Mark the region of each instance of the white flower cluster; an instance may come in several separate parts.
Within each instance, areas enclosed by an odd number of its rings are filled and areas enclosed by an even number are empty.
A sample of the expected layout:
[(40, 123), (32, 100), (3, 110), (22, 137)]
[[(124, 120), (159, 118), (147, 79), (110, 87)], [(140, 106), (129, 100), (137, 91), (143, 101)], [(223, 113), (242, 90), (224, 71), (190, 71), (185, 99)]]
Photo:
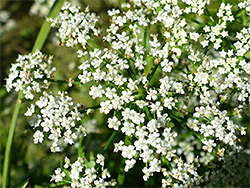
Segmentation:
[(43, 96), (40, 97), (35, 103), (30, 106), (25, 114), (27, 116), (31, 116), (34, 114), (33, 118), (30, 122), (30, 124), (36, 131), (33, 136), (35, 144), (44, 142), (44, 135), (48, 135), (48, 139), (52, 141), (50, 148), (52, 152), (57, 152), (61, 151), (61, 147), (66, 144), (70, 144), (70, 145), (74, 144), (78, 137), (86, 136), (86, 129), (83, 125), (78, 125), (83, 116), (79, 111), (80, 104), (76, 104), (72, 102), (72, 98), (68, 96), (66, 92), (58, 92), (58, 96), (54, 97), (51, 93), (47, 94), (46, 92), (43, 92)]
[(56, 0), (35, 0), (29, 11), (30, 15), (37, 15), (37, 14), (42, 17), (48, 16), (49, 13), (51, 8), (53, 5), (55, 1)]
[(88, 8), (85, 9), (85, 12), (80, 12), (80, 7), (78, 6), (73, 6), (69, 3), (65, 3), (62, 9), (62, 10), (57, 17), (58, 18), (52, 19), (53, 18), (48, 18), (48, 20), (51, 24), (52, 27), (57, 27), (59, 28), (58, 32), (58, 36), (63, 44), (64, 44), (68, 47), (72, 47), (78, 44), (82, 45), (83, 48), (87, 47), (86, 46), (87, 41), (89, 40), (91, 35), (98, 36), (100, 32), (100, 30), (96, 28), (97, 22), (98, 22), (98, 18), (94, 13), (90, 13)]
[(207, 7), (205, 6), (210, 4), (210, 0), (181, 0), (188, 5), (184, 10), (184, 12), (188, 14), (191, 13), (196, 13), (194, 14), (198, 13), (198, 15), (202, 15), (204, 13), (204, 9)]
[(238, 3), (238, 7), (246, 11), (247, 14), (250, 15), (250, 2), (248, 0), (244, 0), (244, 1)]
[[(170, 177), (166, 179), (162, 179), (162, 187), (164, 187), (165, 188), (170, 186), (175, 187), (188, 187), (188, 185), (192, 185), (196, 186), (208, 180), (208, 173), (205, 173), (205, 175), (203, 175), (203, 177), (198, 174), (197, 170), (200, 165), (196, 159), (193, 163), (186, 163), (180, 158), (178, 159), (173, 160), (172, 167), (173, 168), (171, 172), (168, 172), (164, 167), (163, 171), (164, 177)], [(173, 179), (178, 180), (174, 182), (173, 183)]]
[(228, 36), (228, 31), (224, 30), (227, 28), (227, 23), (235, 20), (231, 10), (233, 5), (221, 3), (220, 7), (216, 15), (217, 15), (219, 19), (218, 24), (211, 26), (206, 25), (203, 29), (206, 34), (203, 35), (203, 39), (204, 38), (201, 43), (204, 48), (208, 46), (209, 44), (213, 44), (214, 48), (217, 50), (221, 47), (222, 41), (222, 39)]
[[(194, 138), (193, 136), (189, 136), (183, 140), (178, 141), (178, 146), (176, 153), (179, 155), (184, 155), (186, 159), (187, 163), (191, 163), (195, 160), (195, 156), (194, 152), (196, 147), (199, 151), (201, 147), (201, 146)], [(201, 157), (199, 160), (202, 164), (204, 162), (201, 160), (206, 160), (208, 161), (206, 157), (204, 155), (202, 159)], [(206, 153), (204, 152), (203, 152), (204, 154)]]
[[(126, 159), (125, 164), (126, 162), (125, 171), (127, 171), (132, 168), (135, 164), (137, 159), (142, 160), (145, 165), (142, 171), (144, 172), (144, 179), (146, 182), (151, 175), (152, 177), (154, 172), (161, 172), (161, 158), (158, 159), (156, 156), (159, 155), (166, 157), (169, 161), (175, 155), (176, 151), (173, 147), (176, 143), (175, 142), (175, 137), (177, 137), (177, 132), (172, 132), (171, 128), (165, 126), (166, 118), (161, 118), (157, 120), (154, 119), (150, 120), (146, 126), (138, 126), (140, 125), (135, 126), (132, 122), (128, 121), (122, 122), (123, 126), (121, 129), (125, 134), (129, 136), (132, 134), (138, 139), (131, 145), (127, 145), (122, 141), (115, 143), (115, 152), (122, 151), (122, 156)], [(162, 128), (162, 132), (158, 131)]]
[[(197, 132), (200, 132), (204, 137), (205, 138), (201, 139), (203, 143), (204, 144), (202, 148), (206, 151), (211, 152), (214, 148), (218, 148), (216, 144), (217, 140), (221, 141), (222, 143), (227, 144), (234, 147), (235, 149), (239, 149), (237, 145), (237, 135), (234, 133), (237, 132), (242, 135), (246, 135), (245, 128), (237, 125), (231, 120), (229, 118), (227, 115), (227, 110), (221, 111), (214, 106), (210, 107), (211, 106), (202, 106), (200, 107), (196, 107), (195, 110), (194, 117), (198, 119), (189, 119), (189, 120), (187, 125), (192, 129)], [(220, 153), (221, 158), (224, 154), (223, 150)]]
[[(125, 161), (124, 170), (129, 171), (140, 160), (143, 164), (142, 170), (144, 182), (149, 180), (156, 173), (162, 176), (162, 187), (184, 187), (201, 186), (212, 180), (217, 173), (210, 173), (222, 167), (230, 172), (231, 165), (227, 167), (232, 156), (237, 156), (241, 148), (238, 142), (241, 135), (246, 135), (245, 126), (235, 123), (236, 117), (240, 118), (248, 115), (250, 96), (250, 63), (246, 55), (250, 48), (250, 28), (245, 26), (233, 32), (229, 27), (237, 21), (233, 12), (233, 5), (221, 3), (215, 15), (210, 15), (207, 6), (210, 0), (183, 1), (171, 0), (132, 0), (122, 5), (122, 9), (108, 11), (111, 23), (103, 40), (111, 48), (106, 48), (86, 46), (92, 34), (98, 36), (99, 30), (95, 28), (99, 18), (87, 9), (82, 13), (79, 8), (66, 3), (58, 17), (54, 19), (49, 19), (53, 26), (59, 26), (59, 37), (66, 46), (71, 47), (81, 43), (82, 48), (77, 51), (81, 64), (78, 68), (82, 72), (77, 76), (81, 84), (92, 83), (88, 94), (99, 103), (99, 112), (109, 116), (107, 120), (107, 126), (115, 131), (121, 131), (125, 136), (125, 140), (121, 140), (115, 143), (114, 152), (120, 152)], [(74, 104), (71, 98), (64, 93), (59, 92), (59, 96), (55, 97), (51, 94), (46, 93), (26, 111), (26, 116), (31, 116), (38, 109), (39, 113), (31, 120), (31, 125), (37, 130), (34, 135), (34, 143), (44, 142), (44, 134), (49, 133), (48, 138), (53, 141), (51, 148), (53, 152), (60, 150), (60, 143), (73, 144), (81, 133), (85, 137), (86, 127), (74, 123), (80, 121), (82, 116), (78, 109), (80, 104)], [(93, 165), (89, 166), (82, 157), (72, 164), (66, 157), (64, 169), (58, 168), (52, 177), (52, 181), (61, 182), (66, 178), (70, 178), (72, 187), (99, 187), (114, 186), (116, 182), (104, 180), (111, 175), (104, 168), (104, 157), (98, 154), (96, 162), (101, 166), (102, 174)], [(25, 69), (21, 75), (27, 87), (34, 89), (30, 80), (33, 76), (31, 69)], [(9, 91), (13, 86), (19, 89), (14, 72), (9, 82), (16, 81), (14, 85), (8, 85)], [(193, 27), (194, 23), (187, 16), (193, 16), (196, 24), (200, 24), (199, 28)], [(237, 4), (239, 8), (246, 9), (247, 2)], [(196, 17), (204, 16), (208, 18), (202, 21)], [(24, 68), (21, 66), (12, 68), (13, 73), (17, 68)]]
[[(243, 28), (240, 32), (236, 33), (236, 37), (238, 40), (234, 45), (237, 51), (236, 55), (239, 56), (245, 56), (243, 55), (247, 52), (249, 52), (250, 48), (250, 26), (247, 28)], [(244, 67), (243, 68), (246, 72), (246, 73), (250, 74), (250, 65), (249, 63)]]
[(48, 88), (50, 84), (47, 79), (51, 78), (51, 76), (56, 69), (54, 69), (56, 68), (51, 66), (52, 62), (52, 56), (47, 56), (43, 54), (39, 51), (37, 50), (35, 53), (31, 53), (27, 55), (19, 55), (17, 60), (15, 61), (18, 63), (12, 64), (12, 65), (9, 76), (6, 80), (6, 87), (8, 92), (10, 92), (14, 87), (15, 91), (18, 91), (23, 90), (24, 96), (27, 99), (31, 99), (31, 101), (34, 97), (34, 94), (37, 93), (41, 92), (43, 88), (46, 89)]
[[(122, 5), (124, 11), (112, 9), (108, 13), (112, 22), (104, 39), (112, 48), (97, 48), (88, 51), (78, 50), (78, 57), (82, 59), (82, 64), (78, 67), (82, 72), (78, 77), (81, 83), (93, 82), (96, 84), (90, 88), (89, 94), (93, 99), (101, 98), (100, 107), (100, 113), (115, 114), (107, 120), (108, 127), (117, 131), (119, 130), (134, 141), (128, 144), (122, 140), (115, 144), (115, 152), (121, 151), (121, 155), (125, 158), (125, 171), (129, 171), (136, 164), (137, 160), (141, 160), (146, 164), (142, 170), (145, 182), (156, 172), (162, 172), (164, 177), (162, 182), (162, 186), (186, 187), (190, 185), (196, 186), (209, 179), (209, 171), (202, 175), (198, 173), (200, 165), (206, 165), (218, 158), (222, 158), (228, 147), (236, 152), (241, 148), (236, 145), (239, 134), (245, 135), (245, 128), (235, 124), (227, 112), (220, 110), (220, 106), (224, 103), (230, 93), (236, 90), (236, 97), (232, 98), (240, 116), (249, 101), (249, 88), (248, 63), (242, 57), (248, 48), (248, 29), (244, 29), (235, 36), (240, 44), (234, 43), (234, 46), (244, 46), (244, 52), (234, 52), (233, 49), (220, 50), (223, 38), (230, 36), (227, 30), (228, 24), (235, 20), (231, 10), (233, 5), (221, 3), (217, 14), (218, 24), (203, 27), (203, 31), (197, 31), (190, 26), (190, 21), (185, 19), (185, 14), (195, 13), (199, 15), (208, 14), (205, 10), (210, 1), (199, 1), (195, 4), (190, 1), (184, 1), (188, 6), (183, 10), (177, 1), (153, 1), (135, 0)], [(199, 153), (195, 154), (190, 151), (184, 152), (186, 163), (176, 151), (176, 147), (183, 148), (185, 147), (175, 140), (182, 137), (183, 133), (171, 128), (171, 124), (185, 128), (200, 142), (197, 147)], [(151, 24), (163, 29), (162, 33), (148, 34)], [(213, 46), (211, 52), (206, 53), (201, 49), (196, 49), (197, 42), (205, 48)], [(166, 158), (169, 163), (168, 169), (163, 167), (166, 163)], [(211, 153), (216, 152), (215, 156)]]
[(16, 24), (15, 20), (11, 18), (10, 19), (11, 15), (10, 12), (6, 10), (0, 10), (0, 25), (1, 23), (0, 36), (1, 36), (6, 32), (11, 30), (15, 28)]
[[(194, 67), (190, 66), (190, 68), (195, 68), (196, 65), (199, 64), (200, 59), (203, 59), (203, 63), (197, 67), (194, 73), (185, 75), (188, 80), (189, 89), (194, 91), (196, 96), (199, 96), (201, 104), (222, 105), (225, 101), (232, 100), (235, 102), (230, 105), (235, 105), (235, 109), (239, 109), (242, 110), (246, 103), (249, 103), (250, 99), (250, 76), (249, 72), (250, 64), (246, 59), (242, 58), (247, 51), (249, 51), (249, 45), (246, 43), (249, 43), (249, 29), (243, 28), (241, 32), (237, 32), (236, 35), (239, 40), (233, 44), (235, 45), (236, 51), (232, 49), (226, 51), (224, 50), (218, 50), (215, 58), (211, 59), (208, 55), (200, 54), (196, 51), (192, 49), (188, 49), (192, 54), (196, 54), (196, 57), (192, 56), (191, 59), (196, 64)], [(236, 89), (234, 96), (230, 94)], [(235, 113), (240, 117), (241, 117), (240, 113)], [(217, 101), (219, 96), (220, 100), (221, 101)]]
[[(98, 154), (96, 159), (97, 160), (88, 162), (86, 159), (82, 158), (79, 157), (75, 162), (71, 164), (69, 158), (65, 157), (64, 161), (65, 163), (63, 167), (63, 169), (59, 168), (55, 170), (55, 174), (53, 175), (52, 176), (51, 181), (59, 182), (63, 182), (64, 178), (66, 179), (70, 179), (70, 186), (73, 188), (89, 188), (93, 187), (98, 188), (103, 188), (107, 187), (114, 186), (116, 185), (116, 181), (114, 179), (110, 180), (108, 180), (111, 176), (108, 170), (109, 169), (104, 168), (104, 156), (100, 154)], [(95, 165), (100, 165), (101, 167), (98, 171)], [(65, 172), (68, 172), (67, 173), (69, 177), (67, 177)]]

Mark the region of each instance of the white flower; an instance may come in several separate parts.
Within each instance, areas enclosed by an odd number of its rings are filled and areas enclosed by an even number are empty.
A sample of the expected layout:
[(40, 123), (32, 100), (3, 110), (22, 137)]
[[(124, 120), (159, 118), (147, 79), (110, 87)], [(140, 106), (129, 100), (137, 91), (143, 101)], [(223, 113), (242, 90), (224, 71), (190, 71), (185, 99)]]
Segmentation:
[(109, 118), (108, 121), (108, 127), (111, 128), (112, 128), (117, 131), (118, 130), (120, 125), (121, 125), (121, 123), (115, 115), (113, 118)]
[(97, 154), (97, 156), (96, 163), (97, 163), (104, 167), (104, 159), (105, 159), (103, 155), (99, 154)]
[(156, 100), (157, 98), (157, 91), (150, 88), (148, 92), (147, 91), (148, 94), (146, 98), (148, 100)]
[(243, 68), (244, 68), (244, 72), (245, 70), (247, 74), (250, 74), (250, 63), (246, 63)]
[(24, 115), (27, 116), (32, 116), (32, 115), (35, 111), (35, 105), (31, 104), (31, 105), (28, 109)]
[(136, 155), (136, 151), (134, 146), (132, 145), (128, 145), (130, 146), (123, 146), (122, 149), (122, 156), (125, 158), (132, 159), (132, 157)]
[(38, 130), (34, 133), (33, 137), (34, 139), (34, 143), (36, 144), (40, 142), (41, 143), (42, 143), (44, 139), (43, 140), (44, 137), (43, 132), (42, 132)]
[(52, 177), (50, 181), (61, 182), (66, 175), (65, 172), (61, 172), (61, 168), (57, 168), (55, 171), (55, 175), (52, 175)]
[(190, 34), (190, 38), (195, 41), (197, 42), (199, 38), (200, 35), (199, 34), (195, 32), (191, 32)]
[(129, 169), (133, 168), (134, 164), (135, 166), (136, 160), (134, 159), (130, 159), (132, 160), (126, 160), (125, 163), (126, 165), (124, 170), (126, 171), (124, 172), (128, 172), (129, 170)]
[(101, 84), (100, 86), (99, 84), (97, 88), (96, 86), (91, 86), (89, 94), (91, 95), (93, 99), (100, 97), (102, 97), (102, 96), (105, 92), (102, 88)]

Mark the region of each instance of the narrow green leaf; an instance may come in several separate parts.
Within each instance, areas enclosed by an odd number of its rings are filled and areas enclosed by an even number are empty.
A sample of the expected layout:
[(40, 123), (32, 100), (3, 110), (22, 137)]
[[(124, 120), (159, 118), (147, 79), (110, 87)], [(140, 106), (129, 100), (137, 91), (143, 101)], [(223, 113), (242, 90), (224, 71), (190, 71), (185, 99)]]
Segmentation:
[(125, 158), (122, 158), (122, 160), (119, 170), (119, 172), (117, 180), (119, 185), (123, 185), (125, 180), (125, 169), (124, 171), (125, 165)]
[(34, 188), (44, 188), (44, 186), (39, 185), (35, 185)]
[(113, 140), (117, 133), (118, 132), (114, 131), (107, 142), (103, 150), (103, 154), (106, 152), (109, 146)]
[(29, 182), (29, 178), (30, 179), (29, 177), (22, 185), (18, 186), (18, 188), (26, 188)]
[(93, 152), (90, 152), (90, 156), (88, 161), (86, 157), (84, 157), (84, 161), (87, 168), (91, 168), (95, 166), (96, 162), (95, 164), (95, 160)]
[(173, 128), (175, 126), (174, 123), (170, 122), (169, 125), (170, 128)]
[[(125, 163), (126, 159), (124, 158), (122, 158), (122, 160), (119, 171), (118, 178), (117, 180), (119, 185), (123, 185), (125, 180), (125, 169), (124, 171), (125, 167)], [(126, 136), (125, 139), (125, 145), (130, 145), (131, 143), (128, 136)]]
[(84, 155), (83, 151), (84, 147), (83, 145), (82, 147), (82, 142), (84, 137), (82, 137), (79, 142), (78, 151), (78, 155), (79, 157), (83, 157)]
[[(39, 50), (41, 50), (44, 44), (45, 40), (46, 40), (51, 28), (50, 24), (45, 20), (41, 28), (37, 38), (33, 47), (32, 52), (34, 52), (38, 49)], [(59, 13), (65, 1), (66, 0), (57, 0), (52, 8), (52, 9), (48, 17), (49, 18), (55, 18)]]
[(100, 50), (103, 50), (100, 46), (93, 41), (94, 40), (89, 39), (88, 42), (92, 44), (92, 45)]
[(20, 100), (23, 96), (23, 92), (21, 91), (20, 90), (17, 101), (16, 102), (15, 109), (13, 114), (12, 119), (8, 136), (5, 153), (3, 169), (3, 174), (2, 187), (5, 188), (8, 186), (9, 175), (10, 157), (12, 143), (13, 141), (16, 124), (17, 119), (21, 104)]

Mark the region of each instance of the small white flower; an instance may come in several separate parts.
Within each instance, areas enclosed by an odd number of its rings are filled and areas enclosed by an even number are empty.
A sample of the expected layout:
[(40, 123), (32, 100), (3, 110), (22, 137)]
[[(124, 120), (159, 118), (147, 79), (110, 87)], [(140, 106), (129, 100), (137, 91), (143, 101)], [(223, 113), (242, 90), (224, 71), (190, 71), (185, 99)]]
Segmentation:
[(42, 143), (44, 139), (44, 137), (43, 132), (42, 132), (38, 130), (34, 133), (33, 138), (34, 138), (34, 142), (35, 144), (40, 143)]
[(198, 33), (194, 32), (193, 32), (191, 33), (190, 34), (190, 38), (195, 41), (197, 42), (199, 38), (200, 35)]

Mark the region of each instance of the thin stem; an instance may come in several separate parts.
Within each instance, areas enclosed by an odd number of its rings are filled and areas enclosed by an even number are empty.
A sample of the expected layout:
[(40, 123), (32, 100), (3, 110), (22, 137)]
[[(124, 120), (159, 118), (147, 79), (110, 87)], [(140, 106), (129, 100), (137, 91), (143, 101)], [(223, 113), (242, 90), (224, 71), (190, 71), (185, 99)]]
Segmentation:
[(2, 184), (3, 188), (6, 188), (8, 186), (9, 174), (10, 157), (11, 149), (12, 144), (15, 130), (16, 124), (17, 119), (21, 104), (20, 100), (23, 96), (23, 92), (21, 91), (20, 90), (17, 101), (16, 102), (15, 109), (13, 114), (11, 123), (9, 132), (8, 137), (5, 153), (4, 163), (3, 168), (3, 182)]
[(101, 50), (104, 50), (97, 44), (92, 40), (90, 39), (87, 41), (90, 43), (95, 47)]
[(80, 108), (79, 112), (84, 113), (89, 109), (97, 109), (101, 107), (102, 106), (99, 105), (95, 106), (81, 109)]
[[(71, 81), (67, 80), (63, 80), (49, 79), (45, 79), (49, 81), (49, 82), (58, 83), (68, 83)], [(71, 84), (72, 83), (74, 85), (87, 85), (92, 86), (93, 84), (86, 83), (84, 84), (79, 81), (72, 80)]]
[[(125, 163), (126, 159), (124, 158), (123, 157), (121, 162), (119, 171), (117, 180), (119, 185), (122, 186), (124, 184), (125, 180), (125, 165), (126, 165)], [(125, 145), (129, 145), (131, 144), (129, 140), (129, 137), (127, 136), (125, 136)]]
[(103, 150), (103, 152), (104, 154), (107, 150), (109, 146), (113, 140), (117, 133), (117, 131), (114, 131), (107, 142)]
[(144, 32), (143, 45), (145, 49), (147, 49), (148, 35), (148, 27), (145, 27)]
[[(3, 173), (2, 187), (5, 188), (7, 187), (9, 182), (10, 164), (10, 159), (12, 144), (14, 136), (16, 125), (16, 123), (19, 112), (21, 105), (20, 101), (23, 96), (23, 91), (19, 91), (18, 99), (17, 99), (14, 112), (13, 114), (9, 132), (6, 147), (4, 160)], [(51, 27), (45, 20), (44, 22), (35, 42), (35, 43), (32, 49), (32, 52), (34, 52), (38, 49), (39, 50), (41, 50), (47, 37)], [(54, 18), (58, 15), (65, 0), (59, 0), (57, 1), (56, 1), (52, 8), (52, 9), (48, 17), (50, 18)]]
[(95, 50), (92, 48), (92, 46), (91, 48), (89, 44), (86, 44), (87, 49), (92, 52)]

